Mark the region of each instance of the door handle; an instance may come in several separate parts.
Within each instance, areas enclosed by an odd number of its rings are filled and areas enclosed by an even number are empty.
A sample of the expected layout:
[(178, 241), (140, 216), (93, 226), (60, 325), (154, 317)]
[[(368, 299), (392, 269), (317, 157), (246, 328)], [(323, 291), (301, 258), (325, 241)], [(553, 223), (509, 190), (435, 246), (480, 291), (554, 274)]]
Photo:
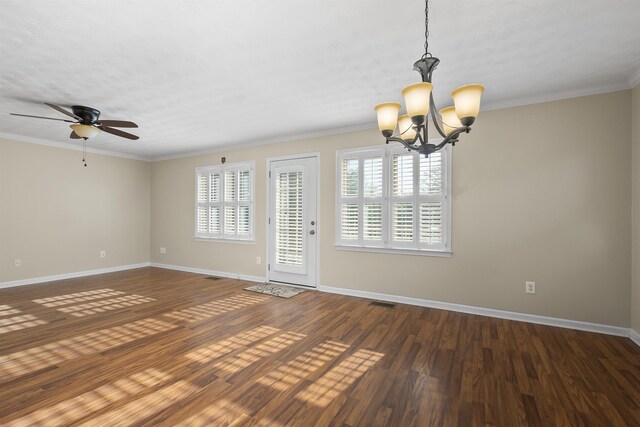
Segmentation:
[(311, 230), (310, 233), (312, 235), (316, 234), (315, 233), (315, 230)]

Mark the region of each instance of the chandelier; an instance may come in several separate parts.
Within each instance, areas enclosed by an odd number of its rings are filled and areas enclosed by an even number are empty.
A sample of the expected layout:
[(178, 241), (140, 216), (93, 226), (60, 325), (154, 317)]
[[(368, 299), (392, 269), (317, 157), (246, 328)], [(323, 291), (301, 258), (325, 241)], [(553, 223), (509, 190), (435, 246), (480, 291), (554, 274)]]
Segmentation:
[[(454, 105), (442, 109), (438, 112), (435, 106), (432, 90), (432, 75), (440, 60), (430, 54), (428, 47), (428, 17), (429, 9), (427, 0), (425, 0), (425, 53), (419, 60), (414, 63), (414, 69), (422, 75), (422, 82), (409, 85), (402, 92), (406, 106), (407, 114), (398, 116), (401, 107), (400, 103), (390, 102), (380, 104), (375, 107), (377, 115), (378, 126), (387, 143), (391, 141), (401, 143), (409, 150), (417, 151), (426, 156), (443, 148), (450, 143), (453, 147), (461, 134), (469, 132), (479, 112), (481, 96), (484, 91), (484, 86), (477, 84), (464, 85), (456, 89), (451, 93)], [(437, 131), (444, 139), (438, 144), (429, 143), (428, 128), (428, 122), (429, 114)], [(397, 127), (398, 133), (394, 136)]]

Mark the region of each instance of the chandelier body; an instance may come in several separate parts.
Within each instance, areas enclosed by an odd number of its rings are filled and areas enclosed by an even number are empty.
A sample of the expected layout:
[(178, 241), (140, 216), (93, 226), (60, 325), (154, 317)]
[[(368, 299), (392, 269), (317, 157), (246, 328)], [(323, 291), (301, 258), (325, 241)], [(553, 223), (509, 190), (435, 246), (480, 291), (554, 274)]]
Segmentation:
[[(479, 113), (480, 101), (484, 89), (482, 85), (476, 84), (461, 86), (451, 93), (455, 105), (437, 111), (432, 91), (432, 76), (440, 60), (429, 53), (428, 48), (428, 0), (425, 7), (425, 54), (419, 60), (414, 63), (414, 69), (421, 74), (422, 82), (407, 86), (402, 92), (406, 103), (407, 114), (398, 117), (401, 105), (393, 102), (383, 103), (375, 107), (377, 114), (379, 128), (388, 145), (389, 141), (402, 143), (409, 151), (417, 151), (426, 157), (450, 144), (454, 146), (461, 134), (470, 132), (471, 126)], [(443, 139), (439, 144), (429, 144), (428, 125), (429, 115), (436, 130)], [(394, 135), (397, 127), (398, 133)]]

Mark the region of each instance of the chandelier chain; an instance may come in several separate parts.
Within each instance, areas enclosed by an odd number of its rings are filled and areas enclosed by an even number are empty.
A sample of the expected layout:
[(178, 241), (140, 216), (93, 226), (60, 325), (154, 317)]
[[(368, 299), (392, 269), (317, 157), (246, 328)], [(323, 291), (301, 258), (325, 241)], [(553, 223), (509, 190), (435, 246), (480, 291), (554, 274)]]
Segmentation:
[(429, 50), (428, 47), (428, 41), (429, 31), (428, 27), (429, 21), (429, 9), (428, 0), (425, 0), (425, 42), (424, 46), (425, 50), (425, 54), (424, 57), (426, 57), (430, 56)]

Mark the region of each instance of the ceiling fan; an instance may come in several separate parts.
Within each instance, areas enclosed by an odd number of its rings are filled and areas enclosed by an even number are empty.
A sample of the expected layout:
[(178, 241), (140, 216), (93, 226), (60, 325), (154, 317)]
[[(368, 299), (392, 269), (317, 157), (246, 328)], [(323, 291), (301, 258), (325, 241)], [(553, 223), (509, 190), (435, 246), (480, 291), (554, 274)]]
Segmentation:
[(70, 126), (72, 129), (70, 136), (71, 139), (82, 139), (86, 140), (97, 136), (101, 131), (132, 140), (136, 140), (140, 137), (114, 128), (138, 128), (137, 124), (130, 121), (112, 120), (100, 120), (100, 111), (94, 108), (76, 105), (70, 107), (72, 111), (69, 111), (60, 106), (49, 103), (44, 104), (76, 120), (71, 120), (14, 113), (10, 113), (11, 115), (34, 118), (62, 121), (72, 123)]
[(72, 123), (70, 126), (72, 130), (70, 134), (70, 139), (83, 139), (83, 160), (84, 166), (87, 166), (86, 159), (86, 141), (90, 138), (97, 136), (101, 131), (132, 140), (136, 140), (140, 137), (114, 128), (138, 128), (137, 124), (130, 121), (114, 120), (100, 120), (100, 111), (94, 108), (76, 105), (70, 107), (72, 111), (69, 111), (60, 106), (49, 103), (44, 104), (76, 120), (72, 120), (30, 115), (14, 113), (10, 113), (11, 115), (34, 118), (60, 121)]

